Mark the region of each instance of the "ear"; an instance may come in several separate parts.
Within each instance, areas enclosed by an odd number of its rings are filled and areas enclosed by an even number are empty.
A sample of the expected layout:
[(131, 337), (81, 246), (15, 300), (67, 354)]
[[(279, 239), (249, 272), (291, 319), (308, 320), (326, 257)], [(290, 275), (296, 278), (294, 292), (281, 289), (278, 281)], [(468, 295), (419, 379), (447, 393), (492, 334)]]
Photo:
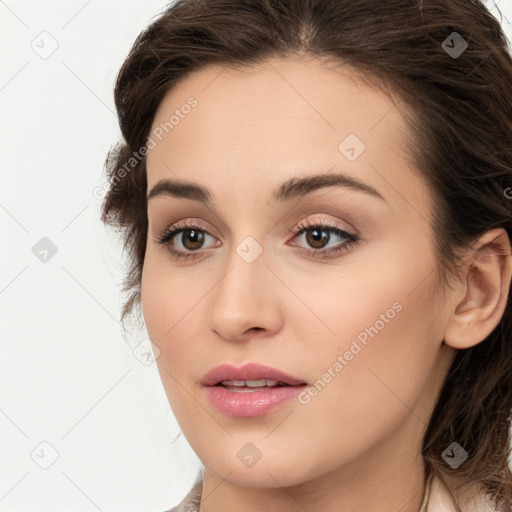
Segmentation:
[(444, 337), (445, 343), (454, 349), (464, 349), (476, 345), (485, 339), (496, 327), (499, 323), (505, 310), (510, 286), (512, 271), (512, 262), (510, 241), (506, 230), (502, 228), (497, 228), (488, 231), (478, 239), (465, 259), (463, 277), (460, 287), (454, 295), (453, 311), (448, 320)]

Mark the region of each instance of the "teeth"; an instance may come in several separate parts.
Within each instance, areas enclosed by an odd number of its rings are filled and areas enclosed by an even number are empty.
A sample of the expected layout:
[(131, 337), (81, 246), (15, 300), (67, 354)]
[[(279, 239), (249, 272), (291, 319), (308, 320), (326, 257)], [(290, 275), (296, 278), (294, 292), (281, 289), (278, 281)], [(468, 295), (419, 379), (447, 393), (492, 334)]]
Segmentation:
[(271, 386), (276, 386), (278, 383), (278, 381), (267, 379), (261, 379), (259, 380), (236, 381), (231, 380), (227, 380), (221, 381), (221, 384), (227, 386), (250, 387), (254, 388), (258, 387)]

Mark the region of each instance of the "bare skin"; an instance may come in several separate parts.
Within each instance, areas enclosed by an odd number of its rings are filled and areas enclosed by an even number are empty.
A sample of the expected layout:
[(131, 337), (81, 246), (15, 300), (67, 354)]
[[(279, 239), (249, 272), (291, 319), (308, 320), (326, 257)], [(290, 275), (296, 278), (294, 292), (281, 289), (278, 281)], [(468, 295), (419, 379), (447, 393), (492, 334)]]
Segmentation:
[[(156, 362), (170, 404), (186, 438), (206, 468), (200, 512), (261, 511), (418, 512), (426, 481), (420, 445), (438, 395), (456, 351), (481, 342), (497, 325), (503, 313), (511, 274), (511, 259), (495, 256), (511, 249), (504, 229), (486, 232), (469, 253), (464, 278), (443, 297), (435, 277), (435, 256), (429, 221), (432, 205), (432, 194), (402, 153), (405, 122), (391, 98), (378, 90), (363, 86), (349, 74), (329, 69), (317, 60), (276, 59), (243, 71), (214, 66), (195, 73), (166, 95), (156, 114), (153, 129), (164, 123), (193, 96), (199, 102), (147, 154), (148, 191), (165, 178), (194, 182), (211, 190), (212, 205), (163, 193), (148, 201), (149, 233), (141, 286), (143, 314), (150, 337), (161, 353)], [(331, 380), (306, 403), (290, 402), (261, 417), (247, 418), (228, 417), (211, 405), (199, 381), (208, 370), (226, 361), (238, 365), (253, 361), (275, 367), (308, 383), (310, 388), (330, 369)], [(270, 200), (275, 189), (289, 178), (323, 174), (347, 174), (374, 188), (382, 197), (342, 186), (324, 187), (276, 204)], [(185, 230), (167, 244), (189, 258), (175, 259), (157, 239), (168, 227), (187, 221), (203, 232), (205, 242), (197, 249)], [(312, 245), (312, 237), (297, 228), (305, 222), (310, 226), (328, 224), (360, 237), (351, 247), (344, 237), (322, 228), (330, 238), (324, 245)], [(250, 235), (263, 250), (250, 264), (235, 249)], [(236, 454), (249, 442), (261, 453), (260, 461), (248, 468)], [(348, 352), (357, 336), (373, 325), (379, 331), (351, 358)], [(354, 133), (366, 148), (358, 157), (353, 138), (347, 149), (339, 144)], [(345, 360), (341, 371), (333, 369), (339, 355)]]

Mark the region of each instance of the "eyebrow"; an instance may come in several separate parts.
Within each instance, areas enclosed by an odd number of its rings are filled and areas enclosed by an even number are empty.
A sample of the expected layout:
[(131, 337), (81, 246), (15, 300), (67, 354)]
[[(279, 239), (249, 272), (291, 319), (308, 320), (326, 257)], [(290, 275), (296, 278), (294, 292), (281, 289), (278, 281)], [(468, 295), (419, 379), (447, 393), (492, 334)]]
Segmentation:
[[(381, 199), (386, 202), (382, 195), (376, 189), (354, 177), (343, 174), (324, 173), (302, 177), (294, 177), (281, 184), (273, 193), (271, 197), (273, 204), (305, 196), (317, 190), (329, 187), (342, 187), (362, 192)], [(166, 179), (162, 179), (155, 184), (147, 196), (148, 201), (158, 196), (168, 195), (173, 197), (194, 200), (203, 203), (210, 207), (212, 203), (212, 194), (209, 189), (196, 183), (178, 180)]]

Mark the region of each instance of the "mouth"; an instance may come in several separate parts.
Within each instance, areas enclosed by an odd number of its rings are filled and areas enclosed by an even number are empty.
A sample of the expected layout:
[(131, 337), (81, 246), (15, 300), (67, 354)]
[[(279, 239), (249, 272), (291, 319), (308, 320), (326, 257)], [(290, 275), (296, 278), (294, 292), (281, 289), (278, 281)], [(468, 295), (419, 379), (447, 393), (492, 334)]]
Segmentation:
[(229, 391), (245, 393), (248, 392), (265, 391), (273, 388), (290, 387), (291, 385), (283, 382), (267, 379), (261, 379), (257, 380), (225, 380), (217, 383), (215, 386), (219, 386)]
[(229, 364), (223, 364), (212, 369), (200, 379), (203, 386), (221, 386), (233, 388), (234, 391), (248, 391), (260, 388), (266, 389), (276, 387), (305, 385), (307, 383), (303, 379), (292, 376), (278, 369), (257, 363), (250, 363), (239, 367)]
[(210, 402), (218, 410), (228, 416), (245, 418), (261, 416), (269, 413), (297, 397), (308, 384), (301, 379), (291, 376), (280, 370), (256, 363), (251, 363), (240, 367), (226, 364), (215, 367), (206, 374), (201, 381)]

